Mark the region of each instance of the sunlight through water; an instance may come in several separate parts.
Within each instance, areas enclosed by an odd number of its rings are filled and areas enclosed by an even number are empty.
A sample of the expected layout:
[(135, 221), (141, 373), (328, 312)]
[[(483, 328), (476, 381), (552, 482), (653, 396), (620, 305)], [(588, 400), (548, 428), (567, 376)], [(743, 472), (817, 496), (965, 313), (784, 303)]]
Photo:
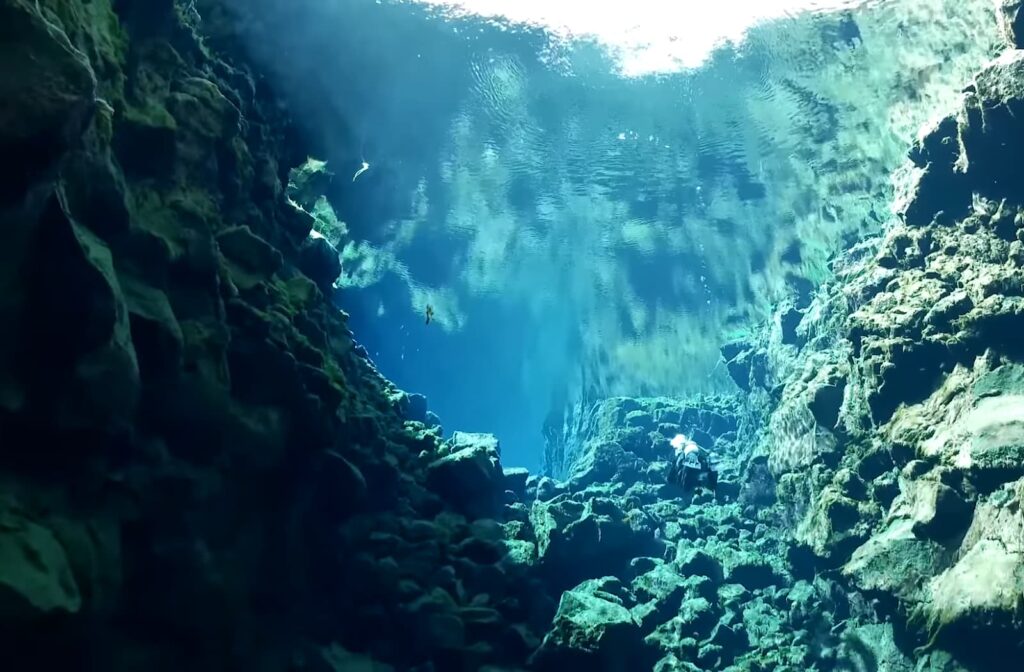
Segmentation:
[(631, 0), (627, 2), (595, 2), (591, 0), (418, 0), (423, 4), (439, 6), (455, 14), (469, 14), (542, 27), (553, 35), (566, 39), (589, 38), (597, 40), (614, 54), (623, 75), (634, 76), (671, 72), (700, 66), (715, 47), (724, 42), (740, 42), (749, 28), (760, 22), (810, 11), (834, 11), (866, 5), (865, 0), (686, 0), (675, 2), (660, 0)]

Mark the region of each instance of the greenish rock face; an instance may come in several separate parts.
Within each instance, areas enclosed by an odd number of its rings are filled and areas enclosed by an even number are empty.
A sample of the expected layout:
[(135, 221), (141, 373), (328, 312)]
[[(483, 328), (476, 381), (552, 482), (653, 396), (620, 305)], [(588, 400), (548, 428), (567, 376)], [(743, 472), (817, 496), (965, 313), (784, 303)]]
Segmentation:
[[(1022, 607), (1019, 519), (1010, 520), (1002, 506), (1015, 506), (1024, 470), (1020, 350), (1021, 306), (1024, 217), (1018, 199), (1021, 183), (1007, 148), (1022, 134), (1019, 111), (1024, 110), (1024, 61), (1019, 50), (1009, 50), (983, 67), (951, 114), (923, 128), (909, 154), (909, 165), (895, 205), (901, 217), (880, 239), (850, 251), (836, 266), (836, 284), (822, 288), (787, 341), (784, 329), (772, 325), (729, 354), (765, 363), (758, 377), (750, 366), (734, 368), (766, 414), (768, 430), (757, 448), (777, 479), (779, 500), (796, 538), (818, 562), (842, 566), (842, 574), (857, 590), (885, 595), (895, 606), (894, 620), (907, 613), (907, 637), (923, 647), (912, 665), (901, 658), (881, 624), (848, 629), (841, 647), (830, 641), (828, 651), (860, 656), (847, 662), (856, 669), (996, 669), (1010, 650)], [(1020, 2), (997, 2), (1005, 38), (1013, 44)], [(807, 618), (800, 599), (793, 603), (789, 614)], [(807, 593), (810, 587), (799, 584), (789, 594)], [(815, 636), (800, 645), (814, 648)]]
[[(921, 454), (955, 470), (969, 473), (982, 489), (989, 490), (995, 485), (1024, 475), (1024, 416), (1021, 411), (1024, 394), (1019, 367), (1011, 365), (993, 367), (980, 361), (973, 371), (965, 369), (954, 375), (920, 408), (907, 409), (898, 416), (894, 434), (911, 440), (919, 436)], [(935, 417), (933, 423), (924, 430), (924, 420), (942, 411), (946, 417)]]
[(1024, 11), (1024, 4), (1018, 0), (995, 0), (999, 25), (1003, 36), (1009, 46), (1017, 49), (1024, 47)]
[(532, 566), (536, 563), (537, 555), (537, 549), (534, 543), (527, 541), (513, 539), (505, 542), (506, 555), (503, 560), (504, 563), (515, 566), (521, 566), (528, 567)]
[(872, 670), (880, 672), (913, 672), (916, 664), (902, 651), (896, 645), (893, 638), (893, 628), (891, 624), (870, 624), (851, 629), (845, 634), (837, 651), (839, 664), (846, 666), (850, 669), (865, 672)]
[(500, 450), (496, 438), (490, 435), (461, 433), (456, 432), (444, 448), (444, 454), (427, 466), (427, 484), (433, 489), (469, 515), (479, 517), (494, 515), (498, 507), (498, 497), (503, 491), (503, 474), (500, 462)]
[(13, 510), (2, 510), (0, 514), (0, 621), (10, 625), (27, 621), (38, 622), (48, 616), (56, 614), (74, 614), (82, 607), (82, 598), (64, 549), (51, 530), (23, 517)]
[(587, 447), (579, 460), (575, 462), (569, 475), (569, 483), (571, 488), (581, 490), (593, 485), (604, 484), (614, 481), (619, 473), (626, 474), (626, 478), (622, 480), (636, 480), (635, 476), (631, 479), (627, 475), (637, 473), (643, 463), (634, 456), (629, 454), (617, 443), (596, 443)]
[(1001, 647), (1007, 646), (1024, 624), (1021, 619), (1024, 607), (1024, 522), (1019, 514), (1024, 494), (1024, 480), (1005, 485), (979, 502), (972, 522), (956, 552), (955, 561), (944, 571), (935, 575), (925, 586), (925, 600), (917, 608), (916, 615), (925, 625), (935, 639), (954, 651), (967, 652), (966, 638)]
[(610, 594), (599, 590), (595, 583), (563, 593), (551, 628), (534, 658), (534, 663), (540, 670), (557, 670), (568, 664), (587, 664), (598, 670), (625, 669), (615, 667), (636, 664), (640, 640), (639, 626), (621, 600)]
[(632, 583), (631, 588), (637, 600), (642, 601), (652, 600), (660, 602), (671, 601), (680, 595), (687, 585), (686, 579), (678, 573), (669, 565), (661, 564), (650, 571), (640, 575)]
[(742, 621), (748, 637), (752, 645), (763, 648), (772, 648), (774, 644), (781, 641), (783, 637), (784, 618), (777, 609), (763, 602), (755, 602), (742, 610)]
[(652, 648), (663, 653), (682, 651), (692, 657), (696, 654), (701, 642), (709, 636), (718, 618), (718, 612), (709, 601), (701, 597), (685, 599), (679, 607), (676, 615), (659, 625), (653, 632), (646, 636), (645, 641)]
[[(93, 108), (97, 81), (88, 59), (71, 41), (62, 28), (35, 3), (26, 1), (11, 2), (0, 4), (0, 21), (4, 27), (2, 34), (2, 72), (0, 94), (5, 102), (0, 118), (0, 145), (6, 151), (27, 150), (30, 145), (45, 140), (42, 145), (46, 150), (43, 156), (26, 156), (30, 166), (38, 169), (40, 162), (53, 158), (55, 150), (63, 150), (78, 131), (82, 132), (89, 111)], [(47, 149), (46, 144), (57, 144)]]
[(631, 610), (634, 617), (641, 625), (644, 635), (649, 634), (658, 625), (670, 619), (677, 614), (684, 599), (693, 593), (693, 582), (677, 573), (670, 565), (661, 564), (654, 569), (635, 578), (631, 585), (631, 591), (637, 603)]
[(916, 603), (925, 598), (923, 591), (928, 580), (947, 566), (949, 562), (949, 553), (943, 546), (931, 540), (919, 538), (913, 531), (914, 521), (906, 519), (895, 521), (856, 550), (843, 569), (844, 574), (848, 575), (859, 589), (866, 591), (880, 591), (891, 594), (909, 603)]

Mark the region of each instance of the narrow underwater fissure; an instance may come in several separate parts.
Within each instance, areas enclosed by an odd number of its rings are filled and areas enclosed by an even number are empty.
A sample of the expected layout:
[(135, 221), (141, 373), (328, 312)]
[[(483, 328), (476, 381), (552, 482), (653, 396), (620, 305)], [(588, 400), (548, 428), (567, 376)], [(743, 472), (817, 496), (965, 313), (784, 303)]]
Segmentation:
[[(544, 29), (449, 15), (404, 2), (177, 0), (0, 0), (0, 148), (6, 160), (0, 198), (0, 572), (0, 649), (5, 670), (557, 672), (862, 670), (988, 672), (1017, 659), (1024, 623), (1024, 359), (1024, 197), (1010, 173), (1021, 151), (1024, 62), (1020, 1), (912, 0), (785, 17), (753, 27), (746, 43), (722, 47), (693, 72), (625, 79), (599, 41), (561, 42)], [(719, 474), (714, 489), (670, 481), (673, 448), (692, 439)]]

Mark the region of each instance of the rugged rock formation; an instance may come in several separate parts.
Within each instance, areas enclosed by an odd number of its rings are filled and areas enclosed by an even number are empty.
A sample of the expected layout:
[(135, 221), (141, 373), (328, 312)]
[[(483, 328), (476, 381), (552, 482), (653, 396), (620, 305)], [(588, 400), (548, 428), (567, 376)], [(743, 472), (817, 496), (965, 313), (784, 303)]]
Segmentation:
[[(778, 484), (782, 504), (795, 528), (795, 539), (812, 552), (821, 568), (837, 568), (851, 585), (878, 599), (906, 641), (926, 651), (948, 650), (968, 669), (999, 669), (1000, 662), (1018, 654), (1024, 598), (1024, 542), (1018, 505), (1024, 468), (1021, 329), (1024, 325), (1023, 186), (1013, 166), (1024, 136), (1020, 113), (1024, 100), (1024, 52), (1011, 49), (987, 66), (966, 90), (959, 111), (924, 130), (910, 153), (912, 182), (902, 203), (900, 221), (879, 240), (856, 250), (837, 266), (837, 279), (804, 313), (792, 339), (783, 338), (778, 323), (752, 343), (727, 349), (731, 374), (758, 399), (770, 427), (758, 447)], [(1004, 3), (1011, 38), (1018, 3)]]
[[(547, 592), (561, 596), (555, 618), (530, 663), (535, 669), (660, 670), (733, 670), (872, 669), (913, 670), (911, 659), (895, 645), (893, 628), (883, 622), (863, 594), (808, 569), (798, 546), (790, 545), (785, 522), (762, 492), (754, 492), (759, 479), (740, 475), (755, 428), (737, 399), (717, 398), (685, 401), (619, 398), (598, 403), (585, 414), (583, 444), (568, 467), (567, 481), (531, 478), (526, 498), (537, 498), (528, 509), (517, 502), (507, 507), (506, 531), (522, 549), (519, 560), (534, 567)], [(717, 501), (705, 492), (690, 498), (664, 481), (670, 450), (666, 439), (680, 430), (696, 435), (717, 454), (724, 481)], [(736, 482), (743, 477), (750, 485), (741, 494)]]
[(379, 376), (324, 293), (339, 273), (338, 259), (323, 237), (309, 236), (316, 219), (284, 193), (289, 171), (306, 157), (284, 106), (236, 53), (214, 54), (197, 34), (191, 2), (119, 0), (3, 0), (0, 4), (3, 181), (0, 196), (0, 482), (0, 643), (6, 669), (301, 670), (393, 669), (432, 663), (438, 669), (480, 669), (488, 663), (524, 661), (555, 608), (533, 600), (515, 566), (504, 567), (501, 529), (464, 507), (465, 483), (487, 491), (500, 509), (504, 478), (494, 440), (481, 453), (428, 427), (424, 400), (399, 392)]

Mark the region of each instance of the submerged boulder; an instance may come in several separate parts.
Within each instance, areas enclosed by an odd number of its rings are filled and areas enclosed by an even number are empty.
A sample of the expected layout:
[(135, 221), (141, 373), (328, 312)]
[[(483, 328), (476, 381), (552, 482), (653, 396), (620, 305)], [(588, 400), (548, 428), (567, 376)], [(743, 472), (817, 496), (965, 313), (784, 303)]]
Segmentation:
[(911, 519), (895, 520), (856, 550), (843, 568), (843, 572), (859, 590), (885, 593), (911, 604), (922, 601), (928, 580), (948, 566), (948, 551), (936, 542), (918, 537), (914, 532), (914, 524)]
[(636, 603), (630, 608), (634, 618), (640, 625), (645, 637), (678, 616), (684, 602), (692, 603), (693, 599), (714, 597), (714, 590), (710, 580), (702, 576), (683, 576), (670, 564), (660, 562), (653, 569), (636, 577), (631, 584), (631, 592)]
[(973, 520), (956, 554), (957, 561), (945, 571), (931, 579), (927, 586), (927, 598), (917, 608), (915, 615), (937, 641), (950, 650), (960, 653), (965, 659), (991, 663), (1013, 655), (1019, 645), (1019, 634), (1024, 625), (1024, 517), (1020, 514), (1024, 503), (1024, 479), (998, 489), (980, 503), (974, 514)]
[(446, 447), (446, 454), (427, 465), (427, 485), (467, 515), (475, 517), (495, 516), (501, 507), (500, 496), (504, 490), (498, 440), (492, 435), (455, 432)]
[(526, 499), (527, 484), (530, 474), (528, 470), (524, 468), (506, 468), (503, 470), (505, 487), (515, 495), (520, 500)]
[(534, 501), (530, 514), (530, 521), (536, 541), (539, 565), (553, 589), (562, 590), (589, 577), (623, 574), (634, 557), (653, 554), (660, 548), (655, 540), (649, 517), (641, 512), (625, 512), (615, 498), (591, 497), (582, 502), (561, 495), (550, 501)]
[(643, 669), (641, 651), (643, 643), (640, 628), (621, 598), (602, 590), (601, 582), (591, 581), (563, 594), (551, 629), (530, 662), (540, 671), (563, 672), (567, 669), (585, 669), (608, 672), (630, 669)]
[(0, 624), (22, 624), (40, 620), (46, 616), (57, 613), (69, 614), (78, 612), (82, 606), (82, 597), (72, 572), (71, 565), (63, 547), (51, 530), (10, 510), (0, 511)]
[(634, 454), (627, 452), (619, 443), (603, 441), (588, 442), (574, 462), (570, 471), (569, 487), (574, 490), (582, 490), (592, 485), (619, 482), (636, 482), (645, 465), (643, 461)]

